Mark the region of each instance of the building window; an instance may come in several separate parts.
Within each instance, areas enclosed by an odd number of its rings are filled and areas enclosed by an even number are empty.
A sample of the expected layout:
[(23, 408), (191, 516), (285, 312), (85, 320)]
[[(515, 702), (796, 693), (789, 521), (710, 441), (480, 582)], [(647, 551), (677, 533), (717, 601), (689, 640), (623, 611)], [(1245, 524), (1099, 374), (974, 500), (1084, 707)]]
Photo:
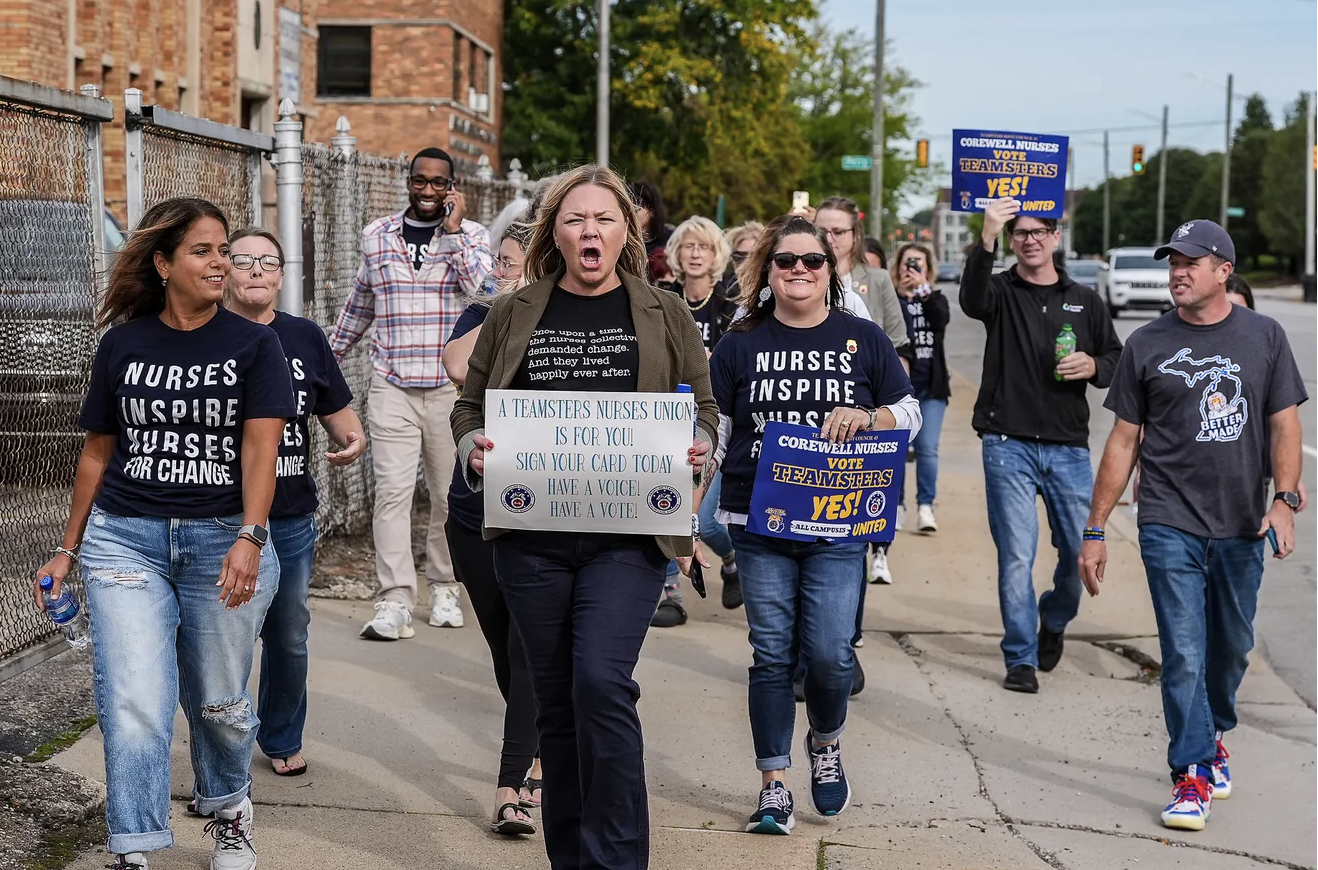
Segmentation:
[(322, 97), (371, 96), (371, 27), (319, 26), (317, 95)]
[(452, 64), (453, 74), (453, 100), (462, 102), (465, 95), (463, 88), (463, 76), (464, 66), (463, 49), (465, 40), (455, 30), (453, 45), (453, 60)]

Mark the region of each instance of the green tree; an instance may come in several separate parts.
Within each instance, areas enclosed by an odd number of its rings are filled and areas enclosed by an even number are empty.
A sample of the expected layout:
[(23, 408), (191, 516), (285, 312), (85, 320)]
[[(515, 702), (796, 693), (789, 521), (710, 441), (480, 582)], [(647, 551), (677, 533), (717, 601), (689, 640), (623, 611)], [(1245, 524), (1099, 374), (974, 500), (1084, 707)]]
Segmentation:
[(1266, 106), (1266, 102), (1260, 94), (1254, 93), (1247, 100), (1242, 116), (1234, 133), (1233, 146), (1237, 145), (1248, 136), (1256, 132), (1273, 130), (1273, 123)]
[(1259, 214), (1259, 226), (1273, 253), (1289, 258), (1291, 271), (1296, 274), (1301, 273), (1305, 242), (1305, 171), (1311, 171), (1311, 156), (1306, 153), (1306, 125), (1309, 112), (1307, 95), (1302, 94), (1287, 110), (1286, 126), (1274, 132), (1270, 138), (1263, 170)]
[(1190, 195), (1187, 202), (1187, 214), (1182, 216), (1182, 221), (1198, 219), (1210, 219), (1216, 221), (1220, 219), (1221, 205), (1221, 180), (1223, 156), (1221, 152), (1212, 152), (1204, 156), (1199, 177), (1192, 186)]

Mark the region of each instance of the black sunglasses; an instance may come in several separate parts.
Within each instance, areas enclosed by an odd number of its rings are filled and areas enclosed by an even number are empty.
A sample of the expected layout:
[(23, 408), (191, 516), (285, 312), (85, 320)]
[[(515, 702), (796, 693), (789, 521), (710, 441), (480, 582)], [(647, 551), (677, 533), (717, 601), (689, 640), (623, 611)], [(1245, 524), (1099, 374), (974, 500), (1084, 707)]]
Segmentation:
[(735, 251), (731, 253), (731, 260), (734, 265), (739, 265), (746, 260), (749, 255), (749, 252), (743, 251)]
[(789, 271), (794, 268), (799, 260), (809, 271), (819, 271), (827, 262), (827, 256), (822, 253), (797, 254), (784, 252), (773, 254), (772, 259), (775, 266), (782, 271)]

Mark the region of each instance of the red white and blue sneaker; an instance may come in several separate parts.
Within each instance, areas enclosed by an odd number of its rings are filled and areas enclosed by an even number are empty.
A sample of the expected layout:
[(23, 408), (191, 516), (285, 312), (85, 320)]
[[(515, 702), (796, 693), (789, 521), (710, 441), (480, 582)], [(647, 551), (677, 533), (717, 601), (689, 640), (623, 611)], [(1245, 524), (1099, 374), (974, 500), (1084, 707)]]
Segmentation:
[(1218, 732), (1216, 736), (1216, 755), (1212, 766), (1213, 798), (1217, 800), (1224, 800), (1230, 797), (1232, 790), (1232, 785), (1229, 767), (1227, 762), (1229, 755), (1222, 742), (1222, 732)]
[(1174, 777), (1173, 800), (1161, 813), (1162, 824), (1169, 828), (1182, 830), (1199, 831), (1203, 830), (1211, 814), (1211, 802), (1213, 794), (1213, 786), (1202, 767), (1195, 765), (1190, 765), (1186, 773)]
[(773, 780), (760, 792), (758, 809), (751, 816), (745, 828), (746, 832), (764, 834), (786, 835), (790, 833), (795, 824), (793, 796), (782, 781)]

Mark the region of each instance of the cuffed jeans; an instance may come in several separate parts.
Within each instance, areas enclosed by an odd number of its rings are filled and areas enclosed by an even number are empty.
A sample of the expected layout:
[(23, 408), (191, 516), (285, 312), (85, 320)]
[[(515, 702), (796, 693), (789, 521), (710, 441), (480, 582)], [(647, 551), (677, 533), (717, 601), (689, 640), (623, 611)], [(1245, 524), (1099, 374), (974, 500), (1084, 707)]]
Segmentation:
[[(1078, 560), (1083, 530), (1088, 515), (1094, 482), (1087, 448), (1029, 441), (988, 433), (981, 437), (989, 526), (997, 550), (999, 602), (1005, 632), (1001, 646), (1007, 669), (1020, 665), (1038, 666), (1037, 633), (1041, 626), (1051, 632), (1062, 632), (1078, 612), (1082, 591)], [(1036, 497), (1043, 498), (1054, 547), (1058, 555), (1052, 587), (1036, 600), (1032, 571), (1039, 538)]]
[(819, 541), (810, 543), (771, 538), (747, 531), (744, 526), (734, 525), (728, 528), (738, 556), (753, 659), (749, 672), (749, 711), (757, 768), (763, 771), (789, 769), (796, 711), (792, 679), (799, 660), (805, 662), (805, 698), (807, 716), (816, 741), (830, 743), (844, 731), (855, 660), (852, 644), (864, 568), (865, 543)]
[(93, 508), (81, 548), (82, 571), (89, 606), (94, 647), (94, 688), (99, 723), (104, 739), (107, 792), (108, 853), (150, 852), (170, 846), (170, 751), (175, 709), (181, 704), (190, 724), (190, 747), (198, 811), (204, 815), (239, 804), (250, 792), (249, 766), (259, 723), (246, 688), (258, 633), (279, 581), (279, 562), (273, 547), (263, 550), (253, 599), (236, 610), (228, 611), (216, 585), (224, 558), (243, 525), (241, 516), (206, 519), (127, 518)]
[(507, 605), (524, 645), (536, 702), (545, 794), (542, 815), (546, 850), (552, 870), (644, 870), (649, 864), (649, 822), (641, 723), (636, 707), (641, 692), (632, 675), (663, 586), (665, 559), (653, 537), (518, 531), (494, 539), (495, 568)]
[(1209, 768), (1216, 756), (1216, 731), (1227, 732), (1236, 726), (1235, 697), (1248, 665), (1248, 654), (1254, 643), (1253, 623), (1264, 564), (1264, 540), (1253, 536), (1216, 539), (1197, 536), (1166, 525), (1146, 524), (1139, 527), (1139, 540), (1157, 622), (1162, 660), (1161, 687), (1165, 721), (1169, 736), (1168, 762), (1173, 774), (1182, 773), (1193, 763)]
[(268, 758), (284, 759), (301, 752), (307, 709), (308, 641), (311, 616), (308, 604), (309, 585), (313, 567), (317, 530), (313, 516), (270, 518), (270, 544), (278, 557), (280, 570), (278, 588), (267, 612), (261, 633), (262, 647), (258, 696), (258, 714), (261, 722), (256, 742)]
[(368, 417), (375, 488), (373, 531), (379, 587), (376, 600), (396, 601), (410, 608), (416, 604), (417, 578), (412, 546), (412, 505), (417, 482), (418, 461), (423, 465), (430, 502), (430, 514), (426, 537), (426, 581), (433, 591), (441, 587), (457, 592), (444, 527), (448, 513), (448, 494), (455, 452), (450, 419), (457, 393), (452, 384), (430, 389), (402, 388), (373, 373), (369, 394)]

